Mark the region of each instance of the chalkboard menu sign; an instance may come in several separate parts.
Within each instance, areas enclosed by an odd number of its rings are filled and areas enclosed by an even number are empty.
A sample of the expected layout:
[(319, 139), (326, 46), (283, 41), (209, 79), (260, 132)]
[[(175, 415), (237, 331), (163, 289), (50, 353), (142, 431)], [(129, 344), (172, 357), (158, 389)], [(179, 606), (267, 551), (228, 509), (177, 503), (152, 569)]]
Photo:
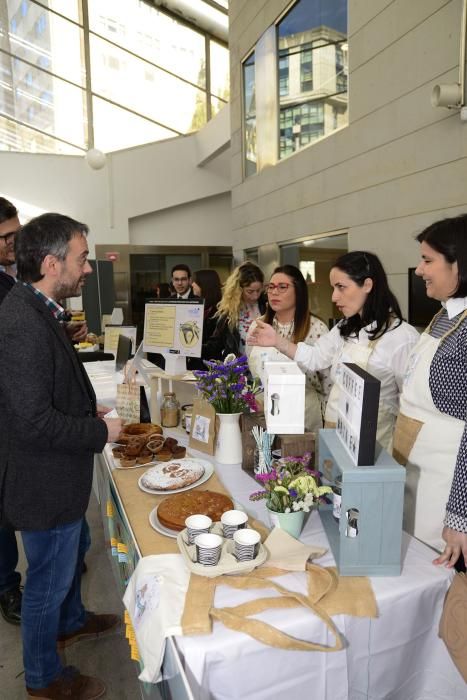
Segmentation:
[(343, 363), (341, 373), (337, 381), (340, 389), (339, 401), (337, 411), (337, 433), (354, 464), (360, 466), (369, 466), (374, 464), (376, 435), (380, 389), (380, 381), (354, 363)]

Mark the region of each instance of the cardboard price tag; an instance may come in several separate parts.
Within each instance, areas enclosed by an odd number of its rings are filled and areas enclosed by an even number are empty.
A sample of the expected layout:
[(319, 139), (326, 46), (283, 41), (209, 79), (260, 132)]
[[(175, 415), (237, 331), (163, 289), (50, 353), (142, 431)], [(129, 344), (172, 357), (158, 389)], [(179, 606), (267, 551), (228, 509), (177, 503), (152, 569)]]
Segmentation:
[(125, 424), (132, 423), (140, 423), (140, 408), (141, 404), (140, 393), (140, 387), (135, 383), (117, 385), (117, 390), (116, 409), (119, 416)]

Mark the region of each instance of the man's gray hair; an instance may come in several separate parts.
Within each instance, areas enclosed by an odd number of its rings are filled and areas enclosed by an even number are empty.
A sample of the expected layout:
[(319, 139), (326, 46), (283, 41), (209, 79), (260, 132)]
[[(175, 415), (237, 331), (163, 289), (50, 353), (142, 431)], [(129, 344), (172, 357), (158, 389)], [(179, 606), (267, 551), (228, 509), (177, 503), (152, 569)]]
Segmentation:
[(87, 226), (67, 216), (56, 213), (46, 213), (32, 219), (15, 235), (15, 251), (18, 280), (32, 283), (40, 281), (43, 277), (41, 273), (41, 266), (44, 259), (47, 255), (52, 255), (60, 260), (64, 260), (67, 256), (70, 239), (77, 235), (87, 236), (89, 230)]

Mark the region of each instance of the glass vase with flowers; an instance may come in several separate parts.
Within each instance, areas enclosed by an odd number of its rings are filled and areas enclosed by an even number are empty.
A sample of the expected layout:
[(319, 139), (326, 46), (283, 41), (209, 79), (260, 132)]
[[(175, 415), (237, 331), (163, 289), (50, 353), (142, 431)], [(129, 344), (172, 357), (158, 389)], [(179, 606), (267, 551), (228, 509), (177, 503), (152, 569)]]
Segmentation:
[(286, 457), (275, 461), (270, 472), (263, 474), (256, 474), (255, 478), (261, 484), (262, 489), (250, 495), (250, 501), (265, 499), (271, 524), (285, 530), (297, 539), (302, 529), (305, 514), (327, 500), (325, 496), (333, 491), (330, 487), (321, 485), (321, 473), (309, 467), (311, 456), (309, 452), (297, 457)]

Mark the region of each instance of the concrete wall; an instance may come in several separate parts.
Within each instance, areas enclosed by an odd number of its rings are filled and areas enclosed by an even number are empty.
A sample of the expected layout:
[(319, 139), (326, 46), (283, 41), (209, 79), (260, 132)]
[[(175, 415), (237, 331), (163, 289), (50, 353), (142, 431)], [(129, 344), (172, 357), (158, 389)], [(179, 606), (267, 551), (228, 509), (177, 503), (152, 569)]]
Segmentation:
[(239, 249), (346, 228), (349, 233), (349, 249), (366, 248), (380, 255), (389, 274), (392, 287), (407, 311), (407, 267), (417, 264), (419, 247), (413, 240), (413, 235), (433, 220), (467, 210), (467, 123), (461, 122), (457, 112), (431, 108), (430, 96), (433, 85), (442, 82), (457, 82), (459, 41), (462, 3), (458, 0), (349, 0), (349, 125), (341, 130), (254, 176), (242, 181), (241, 92), (241, 59), (247, 54), (264, 31), (289, 4), (285, 0), (238, 0), (231, 4), (231, 125), (233, 246)]
[[(20, 200), (45, 211), (59, 211), (87, 223), (92, 231), (89, 240), (92, 255), (96, 244), (127, 244), (133, 241), (132, 227), (135, 226), (135, 236), (144, 244), (151, 235), (151, 243), (162, 245), (231, 245), (230, 161), (229, 150), (230, 121), (228, 108), (222, 110), (200, 133), (108, 154), (106, 166), (100, 171), (91, 170), (83, 157), (46, 155), (4, 152), (0, 153), (0, 194), (14, 201)], [(159, 218), (165, 224), (159, 227), (156, 239), (151, 217)], [(196, 215), (186, 216), (190, 212), (196, 211)], [(187, 228), (187, 220), (191, 221), (191, 226)]]

